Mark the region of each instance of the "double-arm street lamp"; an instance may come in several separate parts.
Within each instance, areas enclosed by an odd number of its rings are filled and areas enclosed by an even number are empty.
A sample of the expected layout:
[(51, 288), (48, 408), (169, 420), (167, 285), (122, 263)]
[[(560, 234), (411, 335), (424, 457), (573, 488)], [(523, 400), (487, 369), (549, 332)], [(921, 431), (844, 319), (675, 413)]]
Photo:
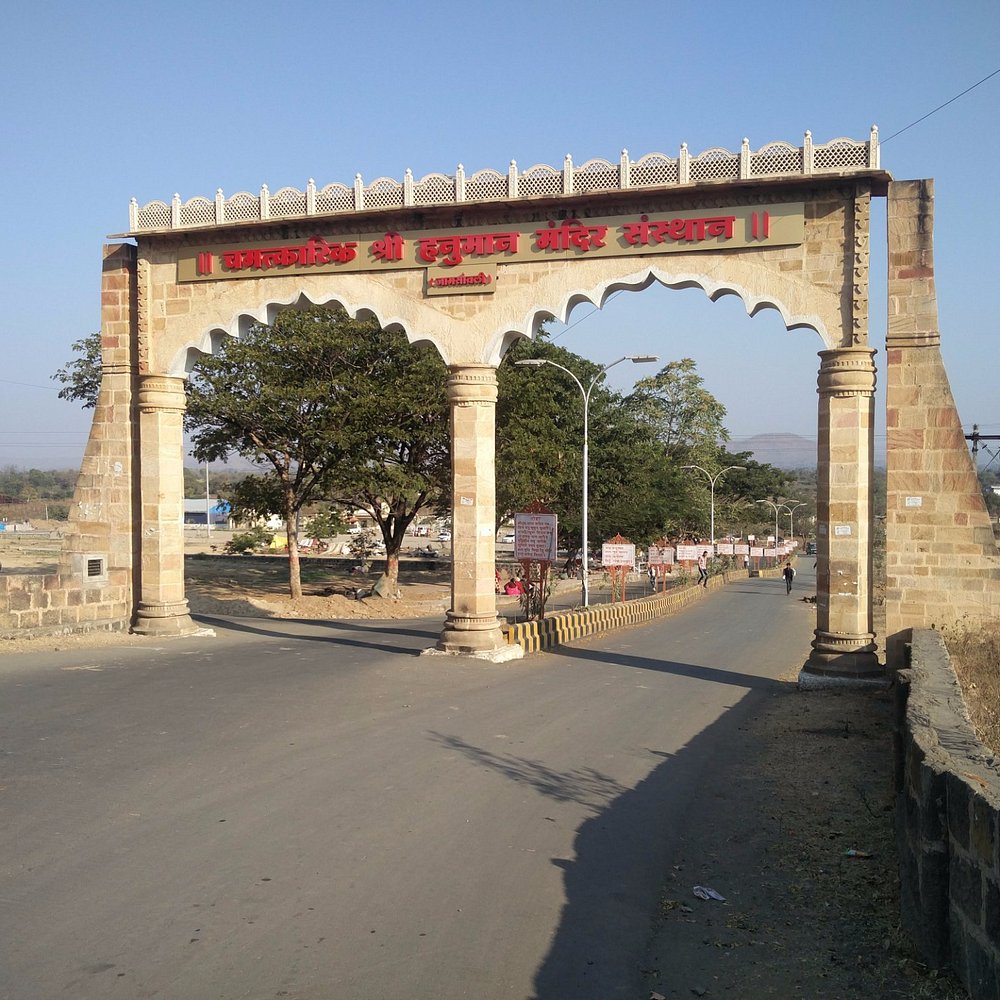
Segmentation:
[(701, 466), (695, 465), (684, 465), (680, 468), (687, 470), (697, 470), (705, 474), (708, 478), (710, 482), (711, 500), (711, 522), (710, 535), (713, 548), (712, 554), (715, 555), (715, 513), (714, 496), (716, 483), (727, 471), (734, 470), (741, 470), (745, 471), (746, 467), (735, 465), (724, 468), (714, 476)]
[[(794, 510), (800, 506), (804, 506), (806, 502), (798, 502), (791, 501), (781, 504), (781, 507), (788, 512), (790, 519), (790, 528), (789, 535), (794, 541), (794, 523), (793, 516)], [(789, 506), (790, 503), (793, 506)]]
[(771, 500), (756, 500), (755, 503), (769, 504), (774, 510), (775, 518), (774, 549), (775, 555), (775, 563), (777, 566), (778, 560), (778, 517), (780, 509), (788, 509), (788, 503), (795, 503), (797, 507), (801, 502), (789, 501), (782, 503), (777, 503)]
[(636, 363), (651, 363), (659, 360), (658, 356), (646, 355), (634, 355), (622, 357), (602, 367), (592, 378), (586, 388), (575, 374), (567, 368), (551, 360), (542, 358), (525, 359), (515, 362), (515, 366), (526, 366), (537, 367), (548, 365), (558, 368), (570, 376), (581, 391), (584, 406), (583, 441), (582, 507), (582, 560), (581, 564), (582, 576), (582, 605), (589, 608), (589, 554), (588, 521), (589, 486), (588, 476), (589, 456), (589, 403), (591, 392), (595, 385), (609, 369), (625, 361)]

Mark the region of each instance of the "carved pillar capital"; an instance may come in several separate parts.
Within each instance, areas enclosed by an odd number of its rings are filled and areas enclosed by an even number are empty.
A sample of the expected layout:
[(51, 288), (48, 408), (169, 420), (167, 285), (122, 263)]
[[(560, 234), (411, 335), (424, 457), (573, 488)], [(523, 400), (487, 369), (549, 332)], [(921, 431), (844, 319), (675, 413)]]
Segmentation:
[(447, 387), (448, 398), (451, 405), (460, 407), (473, 406), (495, 406), (498, 396), (496, 368), (486, 365), (450, 365)]
[(875, 349), (863, 346), (857, 346), (823, 351), (819, 352), (821, 364), (818, 376), (818, 392), (821, 397), (875, 396), (876, 370), (874, 363)]
[(138, 391), (138, 405), (141, 413), (164, 412), (184, 412), (186, 408), (185, 382), (183, 378), (164, 376), (147, 376), (140, 377)]

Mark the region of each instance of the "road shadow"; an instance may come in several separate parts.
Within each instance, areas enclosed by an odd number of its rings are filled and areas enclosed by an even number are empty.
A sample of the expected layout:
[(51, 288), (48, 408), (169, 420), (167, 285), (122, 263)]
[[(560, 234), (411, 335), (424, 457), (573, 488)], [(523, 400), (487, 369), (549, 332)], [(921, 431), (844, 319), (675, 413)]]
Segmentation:
[[(549, 952), (535, 974), (533, 1000), (632, 1000), (649, 995), (644, 969), (648, 943), (654, 931), (670, 866), (686, 821), (687, 803), (695, 801), (698, 795), (717, 795), (719, 786), (711, 779), (726, 772), (726, 761), (739, 752), (738, 730), (750, 712), (767, 698), (760, 686), (680, 750), (657, 765), (644, 781), (607, 802), (579, 826), (571, 858), (552, 857), (551, 863), (563, 872), (565, 902)], [(731, 814), (734, 833), (747, 815)], [(691, 885), (673, 883), (672, 891), (690, 893)], [(694, 872), (681, 878), (698, 880)]]
[[(750, 713), (773, 697), (794, 695), (794, 683), (758, 684), (721, 717), (672, 755), (646, 747), (644, 752), (662, 759), (642, 782), (631, 790), (610, 776), (588, 767), (558, 772), (538, 760), (478, 747), (456, 736), (431, 731), (431, 740), (462, 754), (478, 766), (484, 766), (555, 801), (578, 803), (591, 814), (578, 828), (569, 857), (552, 857), (551, 864), (562, 871), (565, 902), (549, 951), (535, 974), (533, 1000), (632, 1000), (645, 995), (643, 967), (649, 941), (656, 927), (663, 889), (685, 825), (687, 808), (701, 795), (716, 796), (721, 785), (712, 779), (727, 772), (727, 760), (735, 765), (742, 752), (739, 734)], [(705, 669), (676, 663), (690, 677)], [(732, 814), (734, 835), (747, 815)]]
[(540, 761), (511, 754), (499, 753), (469, 743), (457, 736), (431, 731), (428, 735), (432, 740), (445, 748), (459, 752), (478, 766), (487, 767), (520, 784), (526, 784), (545, 797), (561, 802), (574, 802), (585, 806), (595, 814), (608, 803), (628, 790), (611, 777), (591, 768), (581, 768), (563, 772), (554, 770)]
[[(316, 642), (337, 646), (369, 649), (398, 654), (416, 656), (439, 638), (440, 630), (394, 627), (384, 623), (359, 625), (327, 620), (293, 619), (266, 619), (266, 626), (261, 619), (241, 619), (219, 618), (211, 615), (191, 613), (191, 618), (200, 625), (226, 633), (252, 635), (280, 640)], [(336, 634), (338, 630), (347, 631), (373, 637), (363, 639), (342, 634)], [(378, 641), (378, 637), (397, 638), (400, 642)], [(411, 643), (405, 640), (420, 640)], [(278, 622), (286, 623), (283, 628)], [(313, 633), (307, 629), (317, 629)]]
[(776, 679), (727, 669), (641, 656), (625, 653), (618, 653), (605, 649), (592, 649), (574, 646), (559, 646), (547, 652), (552, 656), (603, 663), (607, 663), (723, 684), (728, 684), (760, 691), (775, 693), (788, 689), (794, 685)]

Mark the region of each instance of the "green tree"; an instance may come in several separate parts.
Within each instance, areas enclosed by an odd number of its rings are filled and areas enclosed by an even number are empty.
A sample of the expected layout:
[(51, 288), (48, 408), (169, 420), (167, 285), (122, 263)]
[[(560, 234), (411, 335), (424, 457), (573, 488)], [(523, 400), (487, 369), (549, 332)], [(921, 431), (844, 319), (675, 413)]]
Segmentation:
[(84, 408), (94, 408), (97, 402), (101, 381), (101, 339), (99, 331), (71, 345), (73, 351), (81, 356), (67, 363), (65, 367), (58, 370), (51, 378), (65, 386), (57, 394), (60, 399), (80, 402)]
[(298, 514), (302, 506), (321, 494), (323, 478), (330, 463), (339, 457), (336, 440), (339, 429), (333, 423), (329, 403), (338, 393), (337, 378), (347, 364), (344, 337), (366, 335), (345, 317), (335, 324), (324, 322), (314, 309), (305, 313), (283, 312), (272, 327), (255, 324), (238, 340), (226, 340), (217, 355), (200, 358), (189, 379), (186, 425), (192, 436), (194, 456), (200, 461), (226, 460), (235, 453), (269, 470), (266, 475), (245, 477), (230, 490), (235, 516), (244, 518), (265, 513), (280, 513), (287, 525), (289, 561), (289, 592), (294, 599), (302, 596), (297, 539)]
[(399, 557), (408, 527), (421, 510), (432, 509), (442, 516), (450, 515), (451, 471), (449, 408), (446, 391), (447, 369), (437, 352), (427, 346), (410, 345), (402, 334), (389, 334), (371, 321), (364, 336), (351, 342), (351, 363), (339, 376), (340, 391), (333, 405), (334, 418), (341, 428), (337, 440), (340, 458), (331, 465), (325, 480), (325, 496), (346, 511), (365, 510), (379, 528), (386, 551), (387, 592), (395, 593), (398, 587)]
[[(540, 501), (559, 515), (560, 536), (564, 544), (572, 546), (579, 542), (582, 465), (583, 405), (579, 389), (566, 374), (551, 366), (517, 367), (516, 361), (537, 358), (553, 361), (575, 372), (580, 379), (592, 377), (599, 366), (548, 342), (543, 334), (538, 341), (520, 340), (511, 347), (498, 370), (498, 397), (496, 423), (496, 509), (498, 526), (532, 501)], [(592, 396), (592, 407), (602, 391), (598, 388)]]
[(200, 359), (190, 378), (187, 420), (196, 459), (205, 462), (237, 454), (269, 470), (263, 476), (244, 477), (231, 491), (235, 514), (281, 513), (287, 528), (290, 595), (302, 596), (297, 535), (300, 510), (310, 502), (326, 498), (347, 509), (356, 506), (367, 508), (383, 532), (393, 590), (398, 572), (398, 555), (409, 522), (424, 505), (445, 503), (450, 470), (444, 365), (435, 354), (409, 345), (401, 335), (387, 333), (373, 320), (351, 320), (341, 308), (315, 307), (281, 313), (272, 326), (254, 325), (242, 339), (226, 342), (218, 355)]
[(686, 358), (666, 364), (656, 375), (638, 381), (631, 396), (631, 403), (637, 418), (648, 423), (670, 458), (681, 463), (706, 464), (701, 459), (712, 460), (720, 444), (730, 438), (723, 423), (726, 413), (725, 407), (707, 390), (693, 360)]
[[(572, 552), (580, 546), (582, 527), (583, 398), (580, 389), (566, 373), (551, 365), (518, 367), (515, 362), (538, 357), (569, 369), (586, 387), (602, 367), (548, 341), (544, 333), (535, 341), (521, 340), (512, 347), (498, 371), (499, 393), (497, 416), (497, 511), (499, 523), (534, 500), (542, 501), (559, 516), (560, 540)], [(640, 418), (633, 399), (607, 389), (599, 381), (591, 391), (589, 410), (589, 535), (591, 545), (618, 532), (643, 545), (658, 536), (676, 511), (675, 493), (669, 488), (673, 473), (649, 422)]]

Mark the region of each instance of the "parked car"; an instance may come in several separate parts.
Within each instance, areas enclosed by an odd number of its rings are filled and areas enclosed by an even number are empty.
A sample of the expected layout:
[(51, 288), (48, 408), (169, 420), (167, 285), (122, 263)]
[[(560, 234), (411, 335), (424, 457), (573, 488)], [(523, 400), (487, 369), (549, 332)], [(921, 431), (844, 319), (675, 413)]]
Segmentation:
[(451, 541), (452, 535), (451, 531), (447, 530), (443, 530), (439, 532), (438, 537), (438, 541), (445, 542)]
[(805, 553), (807, 555), (817, 555), (817, 547), (815, 542), (809, 542), (806, 544)]

